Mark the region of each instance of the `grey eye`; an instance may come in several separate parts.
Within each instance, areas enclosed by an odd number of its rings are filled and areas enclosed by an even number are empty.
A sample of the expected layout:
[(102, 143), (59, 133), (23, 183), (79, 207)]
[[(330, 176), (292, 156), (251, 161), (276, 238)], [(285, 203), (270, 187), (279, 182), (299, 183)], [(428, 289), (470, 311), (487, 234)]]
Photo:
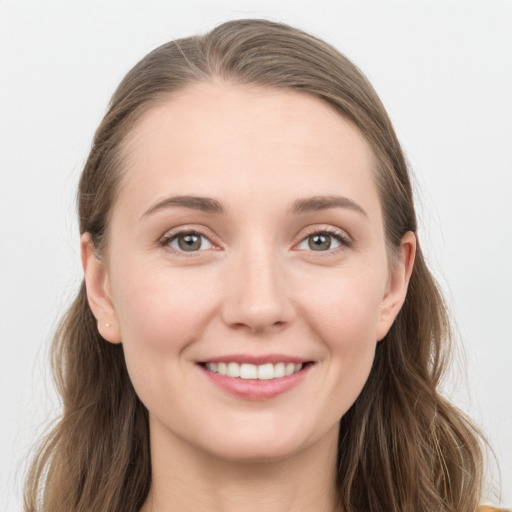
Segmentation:
[(212, 248), (211, 242), (204, 236), (200, 234), (196, 233), (182, 233), (176, 235), (169, 244), (170, 247), (178, 251), (189, 252), (194, 252), (208, 249)]
[(307, 237), (299, 244), (298, 249), (303, 250), (322, 251), (326, 251), (341, 246), (341, 240), (337, 237), (328, 233), (316, 233)]

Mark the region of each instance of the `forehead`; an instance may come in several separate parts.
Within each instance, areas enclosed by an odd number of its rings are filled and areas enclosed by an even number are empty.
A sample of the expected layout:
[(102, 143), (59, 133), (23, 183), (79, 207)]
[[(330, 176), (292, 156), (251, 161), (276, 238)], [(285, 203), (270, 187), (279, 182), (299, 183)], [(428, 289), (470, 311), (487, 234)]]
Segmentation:
[(143, 207), (158, 196), (169, 194), (190, 194), (220, 197), (230, 192), (232, 200), (235, 196), (252, 201), (260, 193), (271, 199), (293, 200), (297, 196), (325, 195), (337, 193), (361, 198), (371, 192), (373, 202), (378, 201), (373, 180), (373, 156), (368, 144), (355, 125), (343, 117), (325, 102), (315, 97), (295, 91), (239, 85), (218, 82), (195, 84), (152, 107), (142, 116), (125, 141), (125, 161), (121, 197), (128, 194), (131, 205)]

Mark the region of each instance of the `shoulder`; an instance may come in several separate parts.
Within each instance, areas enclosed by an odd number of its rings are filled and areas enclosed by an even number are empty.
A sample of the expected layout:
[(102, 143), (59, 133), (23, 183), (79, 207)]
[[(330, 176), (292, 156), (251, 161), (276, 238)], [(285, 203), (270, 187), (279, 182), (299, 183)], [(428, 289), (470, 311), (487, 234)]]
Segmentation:
[(477, 509), (477, 512), (507, 512), (507, 510), (505, 509), (501, 509), (489, 506), (483, 505)]

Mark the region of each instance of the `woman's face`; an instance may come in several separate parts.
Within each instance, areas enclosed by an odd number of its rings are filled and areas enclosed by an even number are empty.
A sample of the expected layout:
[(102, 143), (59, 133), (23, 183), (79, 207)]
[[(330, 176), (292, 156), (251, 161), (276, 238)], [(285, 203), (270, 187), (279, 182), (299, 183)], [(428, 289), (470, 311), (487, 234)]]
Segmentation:
[(406, 237), (400, 253), (402, 264), (388, 266), (381, 209), (372, 174), (372, 154), (365, 140), (353, 125), (320, 100), (295, 92), (216, 83), (194, 85), (148, 111), (135, 127), (126, 143), (124, 177), (111, 219), (106, 263), (96, 260), (85, 235), (83, 239), (83, 255), (89, 299), (102, 335), (111, 342), (122, 342), (129, 374), (137, 393), (149, 412), (153, 443), (181, 445), (230, 460), (264, 460), (287, 457), (326, 439), (335, 442), (339, 421), (358, 396), (369, 375), (378, 341), (384, 337), (403, 301), (414, 250), (414, 236)]

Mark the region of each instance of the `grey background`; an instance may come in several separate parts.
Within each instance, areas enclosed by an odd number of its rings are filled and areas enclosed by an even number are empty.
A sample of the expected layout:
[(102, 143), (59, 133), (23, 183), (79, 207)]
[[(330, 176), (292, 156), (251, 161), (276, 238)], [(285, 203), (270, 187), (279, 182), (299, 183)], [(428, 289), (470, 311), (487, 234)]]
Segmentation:
[[(52, 384), (48, 364), (48, 348), (54, 326), (80, 282), (79, 242), (74, 209), (75, 187), (92, 138), (114, 88), (131, 66), (152, 48), (168, 40), (207, 30), (228, 18), (263, 17), (294, 24), (327, 40), (355, 61), (369, 77), (387, 107), (415, 175), (422, 247), (446, 294), (459, 334), (454, 364), (445, 386), (446, 393), (483, 428), (494, 448), (501, 469), (502, 497), (486, 496), (489, 503), (512, 506), (512, 235), (512, 151), (512, 2), (508, 0), (352, 1), (207, 0), (169, 1), (0, 1), (0, 512), (20, 511), (20, 490), (33, 444), (60, 409)], [(495, 465), (490, 464), (489, 483), (500, 479)]]

